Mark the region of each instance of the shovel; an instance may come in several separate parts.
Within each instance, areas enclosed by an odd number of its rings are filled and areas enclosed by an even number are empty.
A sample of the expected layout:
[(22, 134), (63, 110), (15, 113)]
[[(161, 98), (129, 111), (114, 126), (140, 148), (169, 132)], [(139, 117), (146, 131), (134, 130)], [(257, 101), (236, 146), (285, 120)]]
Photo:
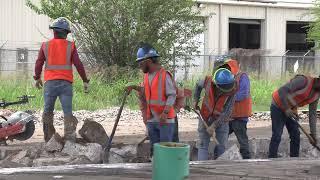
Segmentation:
[[(192, 109), (192, 111), (196, 113), (201, 121), (207, 130), (209, 128), (208, 124), (206, 122), (203, 118), (200, 112), (199, 111), (199, 110)], [(218, 144), (218, 142), (216, 138), (217, 137), (212, 136), (213, 142), (213, 143)]]
[(115, 134), (116, 129), (120, 119), (123, 109), (124, 105), (125, 105), (126, 99), (129, 94), (129, 93), (127, 90), (124, 94), (122, 102), (117, 115), (113, 128), (112, 132), (107, 143), (107, 145), (105, 149), (104, 148), (105, 152), (105, 155), (103, 160), (104, 162), (108, 162), (109, 154), (109, 152), (111, 148), (113, 138)]
[(301, 126), (298, 121), (299, 121), (299, 117), (296, 118), (298, 119), (293, 118), (293, 119), (297, 124), (301, 130), (307, 137), (311, 145), (319, 151), (320, 151), (320, 148), (317, 144), (315, 139)]

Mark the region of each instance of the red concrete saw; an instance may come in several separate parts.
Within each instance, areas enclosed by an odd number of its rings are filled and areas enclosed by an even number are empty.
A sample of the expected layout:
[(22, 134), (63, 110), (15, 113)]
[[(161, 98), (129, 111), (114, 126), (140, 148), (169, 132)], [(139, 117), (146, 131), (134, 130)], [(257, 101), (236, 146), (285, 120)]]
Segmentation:
[[(21, 141), (27, 140), (27, 139), (31, 138), (34, 133), (35, 129), (35, 126), (34, 121), (35, 117), (26, 112), (18, 111), (8, 117), (0, 116), (0, 145), (7, 145), (6, 141), (11, 139), (11, 141), (15, 139)], [(14, 102), (8, 102), (4, 101), (4, 100), (0, 101), (0, 108), (5, 108), (11, 105), (24, 104), (29, 102), (29, 98), (33, 98), (35, 96), (30, 96), (24, 95), (26, 96), (19, 97), (18, 96), (19, 100)]]

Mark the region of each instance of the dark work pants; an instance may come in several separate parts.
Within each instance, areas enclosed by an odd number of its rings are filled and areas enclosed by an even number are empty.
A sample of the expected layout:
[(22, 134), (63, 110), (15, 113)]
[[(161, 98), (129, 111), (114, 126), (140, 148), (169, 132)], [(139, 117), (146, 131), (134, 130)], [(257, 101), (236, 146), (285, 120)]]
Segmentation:
[(281, 137), (283, 132), (284, 125), (287, 129), (289, 134), (290, 140), (290, 157), (298, 157), (299, 155), (300, 143), (300, 133), (298, 125), (293, 119), (287, 117), (283, 111), (274, 105), (271, 105), (270, 109), (271, 113), (272, 125), (272, 137), (270, 142), (269, 151), (269, 158), (277, 158), (278, 156), (278, 148), (281, 141)]

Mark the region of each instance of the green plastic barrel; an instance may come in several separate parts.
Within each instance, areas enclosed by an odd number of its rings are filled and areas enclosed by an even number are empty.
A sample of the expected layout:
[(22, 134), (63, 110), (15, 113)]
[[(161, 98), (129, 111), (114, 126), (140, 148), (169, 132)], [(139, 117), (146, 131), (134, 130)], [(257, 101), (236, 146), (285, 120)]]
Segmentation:
[(190, 151), (190, 147), (188, 144), (178, 143), (170, 143), (167, 142), (163, 143), (158, 143), (154, 144), (153, 166), (152, 175), (152, 179), (155, 180), (181, 180), (188, 179), (189, 173), (189, 163)]

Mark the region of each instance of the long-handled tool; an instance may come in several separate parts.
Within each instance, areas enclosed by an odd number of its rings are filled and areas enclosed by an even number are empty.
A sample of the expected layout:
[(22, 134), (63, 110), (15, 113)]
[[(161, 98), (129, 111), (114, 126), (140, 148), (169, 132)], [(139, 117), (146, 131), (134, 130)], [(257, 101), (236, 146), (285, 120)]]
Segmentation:
[(297, 124), (298, 126), (307, 137), (311, 145), (314, 147), (319, 151), (320, 151), (320, 148), (317, 144), (316, 140), (304, 129), (298, 121), (299, 121), (299, 117), (296, 118), (298, 119), (293, 119)]
[[(201, 114), (198, 110), (192, 109), (192, 111), (196, 113), (201, 121), (207, 130), (209, 128), (208, 124), (206, 122), (203, 118)], [(216, 144), (218, 144), (218, 142), (215, 136), (212, 136), (213, 142)]]
[(140, 145), (144, 143), (145, 141), (149, 139), (148, 135), (147, 137), (146, 135), (144, 138), (139, 141), (137, 145), (139, 146)]
[(109, 154), (109, 152), (111, 148), (113, 138), (115, 134), (116, 129), (120, 119), (123, 109), (124, 105), (125, 105), (126, 99), (129, 94), (129, 93), (127, 90), (124, 94), (124, 96), (122, 100), (122, 102), (117, 115), (113, 128), (112, 132), (107, 143), (107, 145), (105, 149), (105, 153), (106, 155), (105, 159), (106, 161)]

